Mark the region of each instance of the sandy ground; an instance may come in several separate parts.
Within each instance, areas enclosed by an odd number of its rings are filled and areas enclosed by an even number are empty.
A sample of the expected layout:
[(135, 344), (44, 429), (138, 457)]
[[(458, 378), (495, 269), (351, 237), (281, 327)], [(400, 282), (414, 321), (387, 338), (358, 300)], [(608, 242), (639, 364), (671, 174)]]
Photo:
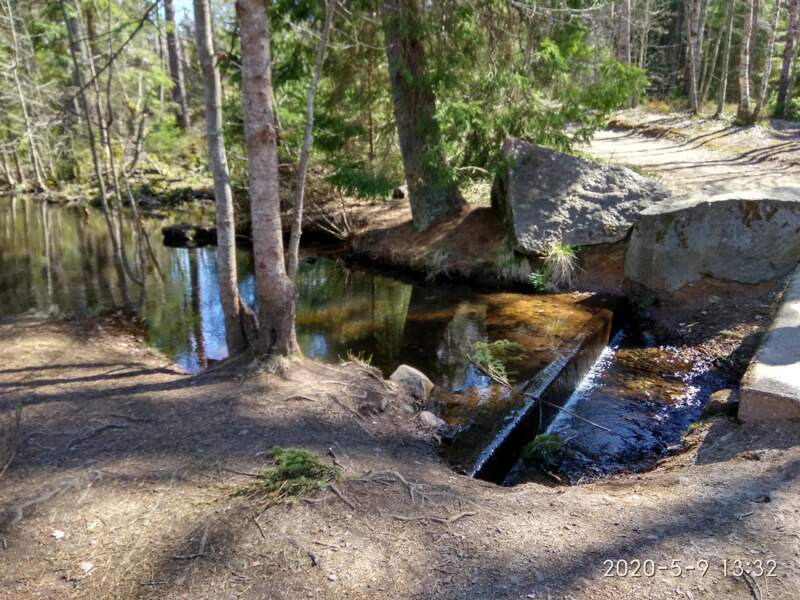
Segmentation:
[[(0, 330), (0, 409), (4, 416), (17, 404), (24, 406), (19, 452), (0, 484), (0, 598), (617, 598), (796, 598), (800, 583), (800, 425), (788, 423), (744, 427), (724, 419), (707, 422), (690, 434), (685, 449), (648, 474), (622, 476), (599, 483), (569, 489), (530, 484), (507, 489), (453, 474), (439, 459), (432, 436), (419, 429), (402, 394), (384, 387), (356, 365), (338, 369), (310, 364), (295, 364), (287, 379), (262, 373), (255, 366), (191, 378), (178, 372), (134, 338), (105, 327), (20, 319), (3, 321)], [(274, 445), (308, 446), (330, 460), (329, 447), (350, 479), (312, 502), (279, 507), (230, 495), (267, 461), (265, 452)], [(735, 561), (761, 562), (775, 577), (734, 577)], [(635, 576), (636, 561), (647, 561), (647, 575)], [(357, 398), (373, 398), (366, 411)]]
[(675, 194), (712, 194), (744, 191), (791, 185), (800, 185), (800, 132), (797, 128), (780, 131), (770, 131), (759, 128), (738, 128), (720, 121), (688, 119), (685, 115), (646, 118), (640, 113), (622, 114), (616, 123), (626, 128), (610, 129), (599, 132), (592, 142), (581, 149), (589, 154), (602, 160), (634, 166), (643, 174), (661, 179)]

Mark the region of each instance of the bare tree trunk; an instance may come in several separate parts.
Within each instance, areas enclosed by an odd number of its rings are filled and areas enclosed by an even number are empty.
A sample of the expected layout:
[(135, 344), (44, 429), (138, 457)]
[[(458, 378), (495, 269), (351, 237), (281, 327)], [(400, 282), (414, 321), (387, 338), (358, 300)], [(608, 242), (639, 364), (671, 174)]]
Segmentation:
[(799, 18), (800, 0), (791, 0), (789, 12), (789, 21), (782, 65), (778, 88), (775, 112), (775, 117), (782, 117), (786, 115), (787, 109), (787, 98), (790, 81), (790, 71), (794, 53), (794, 47), (797, 42), (800, 20)]
[(772, 70), (773, 56), (775, 43), (782, 5), (782, 0), (774, 0), (772, 19), (770, 25), (769, 34), (765, 56), (765, 62), (762, 73), (762, 77), (759, 88), (755, 107), (750, 119), (753, 123), (757, 122), (760, 117), (767, 99), (770, 79)]
[(8, 163), (6, 160), (6, 153), (5, 149), (0, 149), (0, 166), (3, 170), (3, 177), (6, 181), (6, 182), (10, 187), (14, 187), (15, 183), (14, 177), (8, 167)]
[(198, 54), (205, 84), (205, 109), (206, 131), (210, 165), (212, 170), (216, 205), (218, 283), (225, 321), (226, 339), (229, 355), (236, 355), (248, 347), (242, 320), (241, 302), (238, 290), (238, 277), (236, 257), (235, 222), (232, 193), (222, 128), (223, 124), (222, 105), (222, 89), (220, 73), (216, 60), (213, 38), (213, 26), (209, 0), (194, 0), (195, 32)]
[[(789, 80), (791, 82), (795, 81), (797, 76), (798, 57), (800, 54), (800, 43), (796, 43), (794, 50), (794, 56), (792, 60), (791, 73)], [(791, 107), (793, 95), (793, 90), (791, 85), (787, 89), (786, 106)]]
[(687, 57), (688, 90), (690, 109), (693, 114), (699, 114), (698, 66), (699, 62), (699, 54), (697, 46), (697, 29), (699, 17), (700, 0), (685, 0), (684, 5)]
[(299, 352), (295, 331), (296, 294), (294, 284), (286, 274), (280, 214), (277, 143), (278, 139), (272, 97), (271, 54), (271, 34), (268, 26), (267, 3), (262, 0), (236, 0), (236, 10), (239, 18), (242, 53), (242, 90), (244, 126), (250, 188), (252, 231), (257, 293), (259, 306), (259, 335), (256, 346), (257, 353), (268, 355), (285, 356)]
[(639, 68), (645, 69), (646, 65), (647, 53), (651, 24), (651, 17), (650, 13), (651, 7), (651, 0), (645, 0), (643, 11), (643, 21), (640, 40), (638, 63)]
[(741, 122), (746, 123), (750, 121), (750, 90), (751, 68), (751, 47), (753, 39), (753, 33), (755, 0), (744, 0), (745, 4), (745, 15), (742, 32), (742, 36), (740, 50), (739, 73), (739, 104), (737, 114), (737, 120)]
[(28, 109), (28, 103), (26, 95), (23, 91), (19, 74), (20, 64), (23, 60), (20, 54), (18, 40), (16, 32), (16, 17), (10, 0), (5, 0), (5, 6), (9, 23), (9, 29), (11, 37), (11, 43), (14, 61), (11, 72), (22, 114), (25, 133), (29, 147), (33, 179), (37, 190), (43, 191), (47, 189), (44, 179), (44, 171), (38, 153), (32, 124)]
[(719, 118), (722, 114), (727, 94), (727, 89), (730, 67), (732, 39), (736, 0), (727, 0), (726, 6), (725, 27), (725, 44), (723, 52), (723, 59), (722, 68), (717, 97), (717, 107), (714, 118)]
[(435, 96), (428, 77), (426, 56), (420, 35), (422, 28), (417, 0), (383, 0), (382, 14), (394, 112), (410, 199), (413, 222), (416, 229), (424, 230), (439, 218), (459, 213), (465, 205), (456, 183), (446, 163), (435, 113), (436, 105)]
[(18, 148), (12, 151), (12, 156), (14, 161), (14, 165), (16, 173), (16, 178), (20, 185), (24, 186), (25, 182), (25, 176), (24, 171), (21, 166), (21, 162), (19, 156), (19, 152)]
[(617, 60), (626, 64), (631, 64), (632, 57), (631, 56), (631, 0), (620, 0), (621, 7), (620, 12), (617, 18), (618, 25), (616, 50)]
[(326, 8), (325, 19), (317, 52), (315, 68), (312, 79), (307, 91), (306, 104), (306, 119), (303, 145), (301, 151), (297, 168), (293, 206), (291, 231), (287, 259), (287, 272), (289, 277), (294, 281), (297, 270), (299, 259), (299, 246), (302, 233), (302, 221), (305, 184), (309, 160), (313, 142), (314, 114), (314, 96), (321, 77), (335, 8), (336, 0), (326, 0)]
[(173, 81), (172, 97), (178, 107), (177, 118), (178, 124), (181, 129), (187, 129), (189, 124), (188, 111), (181, 56), (181, 49), (177, 34), (177, 25), (174, 8), (173, 0), (164, 0), (164, 7), (166, 26), (167, 50), (170, 74)]

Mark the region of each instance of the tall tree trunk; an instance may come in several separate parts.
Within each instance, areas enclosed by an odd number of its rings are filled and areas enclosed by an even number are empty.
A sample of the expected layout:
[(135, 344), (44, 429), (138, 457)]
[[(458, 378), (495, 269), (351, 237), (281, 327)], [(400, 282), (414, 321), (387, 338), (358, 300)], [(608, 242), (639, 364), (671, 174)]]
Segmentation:
[(740, 49), (739, 74), (739, 104), (737, 114), (737, 121), (744, 123), (750, 122), (750, 90), (751, 68), (751, 47), (753, 39), (755, 0), (744, 0), (745, 4), (745, 12)]
[(247, 345), (240, 307), (241, 303), (238, 290), (238, 277), (236, 255), (235, 219), (231, 186), (223, 135), (222, 94), (221, 79), (214, 48), (212, 19), (209, 0), (194, 0), (195, 32), (198, 54), (203, 75), (205, 88), (205, 109), (206, 133), (210, 163), (213, 175), (216, 206), (218, 283), (225, 321), (226, 339), (229, 354), (234, 355), (243, 351)]
[(178, 108), (177, 115), (178, 124), (181, 129), (185, 129), (189, 126), (188, 108), (185, 87), (180, 45), (177, 33), (177, 25), (173, 0), (164, 0), (164, 7), (166, 26), (167, 50), (170, 74), (173, 81), (172, 97)]
[(621, 7), (617, 20), (618, 26), (617, 33), (616, 56), (617, 60), (626, 64), (631, 64), (632, 57), (631, 56), (631, 0), (620, 0)]
[(299, 246), (302, 233), (302, 221), (305, 184), (309, 160), (313, 142), (314, 114), (314, 96), (321, 77), (336, 4), (336, 0), (326, 0), (326, 7), (325, 18), (318, 48), (314, 73), (307, 91), (306, 104), (306, 119), (303, 144), (300, 154), (296, 176), (291, 229), (287, 259), (287, 274), (294, 281), (299, 261)]
[(700, 61), (699, 52), (697, 45), (698, 34), (697, 30), (699, 18), (700, 6), (700, 0), (684, 0), (684, 6), (686, 38), (688, 90), (690, 109), (693, 114), (699, 114), (698, 66)]
[(719, 118), (722, 114), (727, 94), (727, 89), (730, 67), (732, 39), (736, 0), (727, 0), (726, 5), (725, 28), (725, 44), (723, 54), (722, 70), (719, 85), (717, 97), (717, 108), (714, 117)]
[(465, 203), (446, 163), (435, 113), (436, 107), (435, 96), (428, 78), (426, 57), (420, 34), (422, 28), (417, 0), (383, 0), (382, 13), (395, 119), (408, 187), (414, 227), (419, 230), (427, 229), (437, 219), (460, 212)]
[(267, 4), (264, 0), (237, 0), (236, 7), (240, 28), (242, 55), (242, 94), (245, 136), (250, 192), (252, 231), (257, 293), (259, 308), (259, 334), (255, 350), (261, 354), (285, 356), (299, 352), (295, 331), (296, 294), (294, 284), (286, 273), (280, 213), (279, 181), (277, 145), (278, 137), (272, 99), (270, 32), (268, 25)]
[(800, 20), (799, 18), (800, 0), (791, 0), (789, 12), (789, 21), (782, 65), (778, 88), (775, 112), (775, 117), (782, 117), (786, 115), (787, 109), (787, 98), (790, 81), (790, 71), (794, 53), (794, 47), (797, 42)]
[(640, 69), (645, 69), (646, 65), (647, 53), (649, 41), (649, 37), (651, 28), (651, 0), (645, 0), (643, 11), (643, 21), (640, 38), (639, 55), (637, 63)]
[(765, 61), (762, 72), (762, 76), (759, 88), (755, 107), (749, 121), (756, 123), (761, 115), (768, 96), (769, 82), (771, 76), (774, 50), (775, 43), (782, 5), (782, 0), (774, 0), (773, 10), (768, 37), (767, 46), (765, 56)]

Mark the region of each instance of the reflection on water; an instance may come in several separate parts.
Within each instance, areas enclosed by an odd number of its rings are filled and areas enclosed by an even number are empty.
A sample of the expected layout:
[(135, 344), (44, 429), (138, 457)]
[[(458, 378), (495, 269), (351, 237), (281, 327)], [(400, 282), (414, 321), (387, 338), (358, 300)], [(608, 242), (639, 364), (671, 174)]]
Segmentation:
[[(450, 424), (473, 427), (482, 442), (520, 401), (506, 389), (495, 384), (465, 358), (475, 342), (506, 338), (521, 344), (525, 354), (508, 366), (521, 382), (541, 371), (596, 313), (574, 295), (543, 296), (506, 293), (481, 293), (467, 286), (412, 283), (372, 270), (350, 266), (331, 257), (305, 256), (298, 271), (297, 337), (305, 355), (332, 363), (351, 353), (369, 359), (387, 375), (402, 362), (420, 368), (437, 384), (433, 406)], [(51, 206), (22, 198), (0, 200), (0, 314), (15, 314), (35, 310), (83, 315), (121, 303), (121, 296), (104, 222), (98, 214)], [(197, 371), (226, 355), (223, 315), (218, 295), (215, 248), (166, 248), (160, 243), (160, 222), (146, 223), (165, 281), (152, 272), (147, 277), (141, 311), (150, 344), (189, 371)], [(254, 302), (255, 286), (251, 253), (242, 250), (238, 256), (242, 296), (250, 303)]]

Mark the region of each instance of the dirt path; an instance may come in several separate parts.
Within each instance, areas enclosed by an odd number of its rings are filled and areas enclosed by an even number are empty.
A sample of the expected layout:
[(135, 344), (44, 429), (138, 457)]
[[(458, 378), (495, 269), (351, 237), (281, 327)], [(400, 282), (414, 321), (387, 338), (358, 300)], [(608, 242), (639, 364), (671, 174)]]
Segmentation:
[[(335, 368), (297, 363), (284, 380), (246, 366), (237, 376), (220, 371), (195, 378), (180, 374), (130, 336), (85, 324), (19, 319), (0, 322), (0, 415), (6, 417), (16, 404), (24, 405), (19, 453), (0, 482), (0, 598), (442, 598), (711, 599), (796, 598), (800, 583), (800, 429), (794, 424), (743, 427), (723, 419), (708, 422), (690, 436), (687, 450), (667, 460), (656, 471), (574, 488), (553, 488), (532, 484), (506, 489), (456, 475), (439, 460), (432, 437), (418, 429), (401, 393), (390, 392), (358, 367)], [(349, 478), (316, 502), (276, 507), (230, 495), (266, 462), (266, 451), (275, 444), (307, 447), (325, 456), (331, 447)], [(721, 572), (723, 560), (776, 561), (775, 577), (750, 580)], [(608, 560), (654, 560), (655, 574), (605, 577)], [(705, 577), (690, 567), (709, 562)]]
[(719, 149), (719, 140), (727, 135), (724, 131), (703, 133), (689, 132), (683, 137), (656, 137), (634, 129), (603, 130), (582, 150), (599, 159), (634, 166), (645, 174), (660, 178), (675, 194), (698, 193), (716, 194), (800, 184), (800, 141), (776, 140), (772, 143), (753, 148), (740, 139), (738, 149), (725, 142), (726, 151)]

